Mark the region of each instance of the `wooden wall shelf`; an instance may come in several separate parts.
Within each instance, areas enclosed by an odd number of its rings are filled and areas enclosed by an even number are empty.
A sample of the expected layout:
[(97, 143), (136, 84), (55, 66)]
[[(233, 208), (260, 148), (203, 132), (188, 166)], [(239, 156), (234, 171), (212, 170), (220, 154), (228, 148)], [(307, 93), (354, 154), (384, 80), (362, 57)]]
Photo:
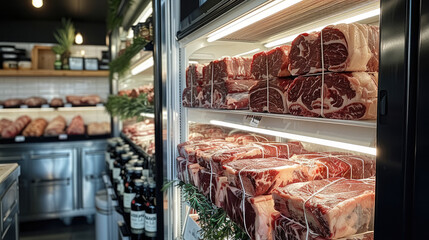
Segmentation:
[(0, 76), (15, 77), (108, 77), (109, 73), (109, 71), (104, 70), (90, 71), (86, 70), (82, 71), (68, 70), (0, 70)]

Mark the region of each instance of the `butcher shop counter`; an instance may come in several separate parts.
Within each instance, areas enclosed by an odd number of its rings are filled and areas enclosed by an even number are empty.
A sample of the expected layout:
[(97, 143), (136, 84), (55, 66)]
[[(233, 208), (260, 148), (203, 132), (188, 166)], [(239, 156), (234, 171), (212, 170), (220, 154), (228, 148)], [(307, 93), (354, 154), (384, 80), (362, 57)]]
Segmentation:
[(18, 220), (19, 206), (18, 180), (20, 173), (20, 166), (15, 163), (11, 164), (0, 164), (0, 193), (1, 209), (0, 213), (1, 217), (1, 226), (0, 230), (1, 234), (1, 239), (14, 240), (19, 239), (19, 224)]
[(19, 179), (19, 187), (20, 201), (19, 205), (20, 213), (20, 221), (29, 221), (53, 218), (61, 218), (66, 224), (71, 222), (72, 217), (77, 216), (86, 216), (88, 221), (92, 222), (95, 211), (95, 193), (104, 187), (101, 174), (105, 167), (104, 159), (105, 159), (106, 139), (92, 139), (94, 140), (79, 141), (28, 143), (22, 143), (0, 144), (0, 164), (11, 163), (16, 163), (20, 165), (22, 173)]

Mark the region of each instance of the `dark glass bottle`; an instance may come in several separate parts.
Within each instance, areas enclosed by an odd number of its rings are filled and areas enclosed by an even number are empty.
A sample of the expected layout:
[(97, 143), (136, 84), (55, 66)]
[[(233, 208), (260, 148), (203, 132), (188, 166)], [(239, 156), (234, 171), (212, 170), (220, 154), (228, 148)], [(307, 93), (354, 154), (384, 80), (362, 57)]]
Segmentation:
[(156, 200), (155, 191), (156, 186), (155, 182), (150, 182), (149, 187), (148, 197), (146, 202), (145, 215), (145, 235), (149, 237), (156, 237), (157, 225), (156, 204)]
[(143, 180), (139, 179), (135, 179), (133, 182), (136, 195), (135, 196), (131, 203), (130, 224), (131, 229), (131, 233), (134, 234), (138, 236), (143, 236), (145, 225), (144, 227), (145, 221), (145, 205), (146, 201), (145, 196), (145, 189), (143, 185)]
[(127, 168), (127, 171), (126, 180), (124, 184), (124, 192), (123, 203), (124, 211), (126, 212), (130, 212), (131, 206), (131, 202), (134, 198), (136, 193), (133, 190), (134, 187), (133, 180), (136, 179), (135, 175), (135, 171), (134, 167), (129, 167), (131, 168)]

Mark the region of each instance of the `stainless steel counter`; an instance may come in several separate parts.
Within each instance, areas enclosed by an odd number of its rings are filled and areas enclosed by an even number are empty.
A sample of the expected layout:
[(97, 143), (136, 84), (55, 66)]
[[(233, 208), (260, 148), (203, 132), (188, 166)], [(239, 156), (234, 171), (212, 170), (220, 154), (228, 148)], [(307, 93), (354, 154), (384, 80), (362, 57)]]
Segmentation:
[(101, 177), (101, 173), (105, 167), (104, 163), (106, 144), (106, 140), (91, 140), (87, 141), (50, 142), (42, 143), (8, 144), (0, 144), (0, 164), (7, 163), (18, 163), (21, 167), (22, 174), (19, 179), (20, 207), (20, 221), (37, 220), (51, 218), (62, 218), (66, 223), (70, 221), (72, 216), (87, 216), (89, 220), (92, 220), (92, 216), (95, 212), (95, 192), (103, 188), (103, 182)]
[(13, 164), (0, 164), (0, 203), (1, 201), (0, 210), (1, 208), (0, 215), (1, 219), (0, 223), (0, 227), (1, 239), (6, 240), (15, 240), (19, 239), (19, 224), (18, 219), (19, 205), (18, 178), (20, 174), (20, 166), (15, 163)]

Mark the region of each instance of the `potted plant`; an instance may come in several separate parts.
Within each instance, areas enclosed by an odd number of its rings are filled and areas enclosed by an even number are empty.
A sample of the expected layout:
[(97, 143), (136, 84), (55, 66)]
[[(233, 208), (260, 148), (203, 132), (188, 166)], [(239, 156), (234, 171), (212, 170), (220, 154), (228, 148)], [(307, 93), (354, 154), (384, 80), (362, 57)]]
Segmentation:
[(62, 28), (57, 29), (55, 33), (54, 32), (54, 36), (58, 43), (58, 45), (54, 46), (52, 49), (55, 53), (61, 56), (62, 69), (64, 69), (68, 70), (69, 68), (68, 60), (70, 56), (71, 52), (70, 49), (74, 42), (75, 28), (73, 24), (70, 19), (65, 20), (63, 17), (62, 22)]

